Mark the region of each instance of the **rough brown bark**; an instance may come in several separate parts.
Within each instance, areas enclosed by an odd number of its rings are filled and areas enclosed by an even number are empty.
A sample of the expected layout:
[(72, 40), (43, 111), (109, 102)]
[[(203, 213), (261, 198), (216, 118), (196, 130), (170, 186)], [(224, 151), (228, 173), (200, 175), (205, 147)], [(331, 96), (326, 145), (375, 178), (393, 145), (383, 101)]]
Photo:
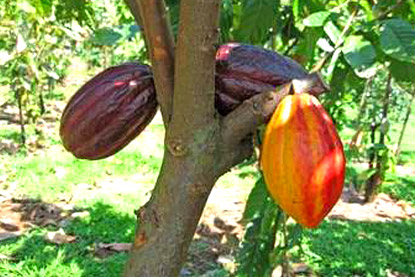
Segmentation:
[[(180, 73), (175, 76), (172, 118), (166, 133), (166, 148), (162, 168), (150, 201), (138, 212), (139, 221), (133, 248), (130, 254), (130, 259), (126, 267), (124, 276), (156, 277), (161, 276), (177, 276), (186, 257), (186, 253), (209, 193), (215, 181), (215, 177), (212, 173), (215, 166), (217, 137), (219, 136), (219, 120), (215, 117), (214, 102), (214, 59), (220, 1), (189, 0), (181, 2), (176, 68), (176, 72)], [(157, 53), (155, 46), (152, 46), (153, 53)], [(156, 82), (163, 82), (160, 77)], [(155, 72), (161, 69), (154, 67)]]
[(152, 65), (155, 82), (155, 86), (157, 91), (157, 98), (162, 114), (165, 126), (167, 126), (170, 120), (171, 114), (174, 85), (174, 40), (166, 12), (165, 2), (162, 0), (125, 0), (136, 20), (138, 25), (143, 26), (146, 41), (150, 54), (150, 60)]

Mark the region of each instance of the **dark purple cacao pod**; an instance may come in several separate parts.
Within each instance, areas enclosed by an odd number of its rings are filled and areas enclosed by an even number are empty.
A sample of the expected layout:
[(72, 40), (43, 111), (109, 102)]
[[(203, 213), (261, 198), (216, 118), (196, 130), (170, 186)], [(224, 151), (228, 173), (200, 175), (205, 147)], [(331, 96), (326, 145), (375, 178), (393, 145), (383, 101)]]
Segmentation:
[(82, 86), (72, 97), (66, 107), (61, 118), (60, 135), (65, 149), (72, 153), (79, 158), (92, 160), (105, 158), (114, 154), (123, 148), (147, 126), (154, 116), (157, 110), (156, 94), (150, 67), (136, 63), (128, 63), (109, 68), (98, 74)]
[(229, 43), (220, 46), (216, 54), (216, 94), (215, 105), (220, 114), (225, 115), (234, 109), (245, 100), (255, 95), (265, 91), (273, 90), (278, 86), (289, 82), (294, 79), (300, 79), (305, 78), (308, 74), (301, 65), (289, 58), (272, 51), (250, 45), (235, 43)]

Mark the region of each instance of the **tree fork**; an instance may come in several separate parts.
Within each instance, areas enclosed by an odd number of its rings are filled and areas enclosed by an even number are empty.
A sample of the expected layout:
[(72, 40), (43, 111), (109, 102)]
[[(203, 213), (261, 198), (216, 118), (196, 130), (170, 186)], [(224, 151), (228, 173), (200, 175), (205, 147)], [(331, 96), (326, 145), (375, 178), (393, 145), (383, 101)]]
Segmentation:
[[(161, 60), (159, 66), (153, 67), (158, 97), (158, 101), (171, 101), (171, 106), (164, 104), (165, 109), (161, 109), (164, 118), (170, 118), (166, 125), (165, 150), (162, 165), (155, 188), (149, 201), (137, 213), (137, 227), (133, 247), (130, 253), (130, 259), (125, 267), (124, 276), (128, 277), (135, 276), (177, 276), (186, 258), (186, 254), (206, 202), (216, 180), (233, 166), (241, 162), (252, 154), (253, 146), (249, 135), (269, 118), (284, 93), (289, 93), (291, 86), (296, 85), (313, 87), (315, 95), (328, 89), (317, 74), (311, 74), (304, 80), (297, 80), (285, 86), (278, 92), (263, 93), (248, 100), (226, 117), (222, 118), (214, 109), (215, 85), (214, 79), (215, 63), (215, 44), (217, 40), (220, 0), (186, 0), (181, 1), (179, 34), (175, 56), (174, 94), (167, 94), (158, 90), (158, 83), (173, 79), (173, 72), (166, 69)], [(155, 15), (141, 14), (143, 22), (151, 22), (151, 17), (160, 19), (162, 11), (154, 8)], [(155, 33), (145, 28), (146, 41), (165, 40), (165, 36), (154, 37)], [(151, 5), (160, 5), (160, 1), (142, 1), (140, 7), (144, 8), (144, 4)], [(160, 33), (167, 33), (161, 29), (169, 27), (162, 24)], [(160, 45), (168, 45), (159, 41)]]
[[(171, 71), (163, 71), (163, 65), (153, 67), (158, 98), (162, 101), (172, 101), (170, 109), (162, 109), (163, 118), (168, 118), (165, 142), (165, 151), (162, 167), (150, 201), (138, 212), (138, 226), (129, 261), (126, 266), (124, 276), (177, 276), (186, 257), (187, 251), (207, 199), (216, 179), (213, 173), (216, 156), (216, 145), (219, 135), (219, 119), (215, 116), (214, 99), (215, 44), (217, 39), (220, 1), (189, 0), (181, 1), (179, 34), (176, 55), (175, 72), (179, 72), (174, 78), (174, 93), (169, 99), (158, 96), (161, 92), (157, 89), (162, 81), (172, 79)], [(154, 37), (146, 23), (146, 13), (141, 13), (148, 41), (156, 41), (162, 45), (163, 37)], [(140, 9), (151, 9), (143, 3), (154, 6), (161, 1), (140, 1)], [(157, 45), (150, 45), (153, 56), (157, 55)], [(151, 15), (160, 18), (160, 10), (154, 9), (158, 15)], [(170, 106), (164, 102), (165, 107)]]

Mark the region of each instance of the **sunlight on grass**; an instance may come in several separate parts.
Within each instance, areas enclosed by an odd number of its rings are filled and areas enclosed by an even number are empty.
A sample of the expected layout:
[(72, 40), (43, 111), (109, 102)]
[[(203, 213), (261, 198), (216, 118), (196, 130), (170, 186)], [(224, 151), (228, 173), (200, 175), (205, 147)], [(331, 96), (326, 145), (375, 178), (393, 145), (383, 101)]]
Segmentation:
[(317, 275), (322, 276), (388, 276), (387, 272), (397, 272), (411, 276), (415, 276), (415, 239), (414, 235), (415, 229), (415, 220), (410, 221), (381, 222), (326, 221), (317, 229), (310, 229), (304, 231), (302, 251), (297, 248), (293, 255), (297, 258), (301, 257), (306, 263), (312, 265), (313, 269)]

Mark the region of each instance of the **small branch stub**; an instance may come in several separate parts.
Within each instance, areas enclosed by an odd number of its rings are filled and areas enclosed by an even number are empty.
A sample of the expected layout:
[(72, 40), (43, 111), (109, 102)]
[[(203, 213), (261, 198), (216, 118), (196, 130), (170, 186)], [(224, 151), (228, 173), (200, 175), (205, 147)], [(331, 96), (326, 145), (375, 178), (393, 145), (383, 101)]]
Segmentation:
[(181, 139), (170, 139), (167, 143), (167, 147), (169, 151), (173, 156), (177, 157), (184, 156), (187, 152), (187, 148)]

